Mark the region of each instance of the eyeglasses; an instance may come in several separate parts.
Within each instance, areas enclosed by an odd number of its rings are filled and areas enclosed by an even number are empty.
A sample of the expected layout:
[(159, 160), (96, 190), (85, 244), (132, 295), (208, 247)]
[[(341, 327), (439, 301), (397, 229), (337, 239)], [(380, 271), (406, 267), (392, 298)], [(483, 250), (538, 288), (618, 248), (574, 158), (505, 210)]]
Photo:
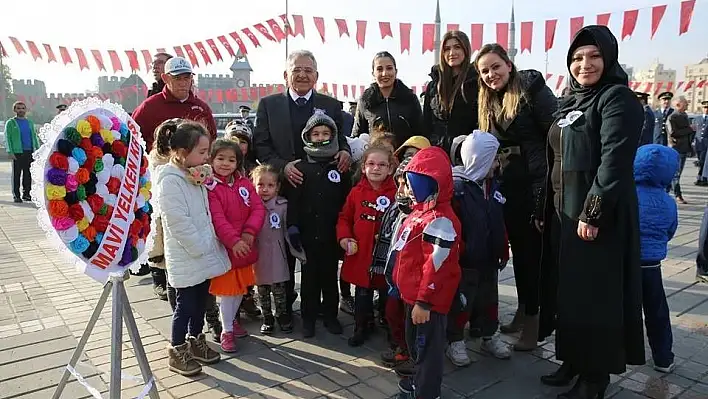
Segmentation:
[(365, 163), (365, 166), (369, 168), (378, 168), (382, 169), (387, 168), (391, 165), (388, 163), (378, 163), (371, 161), (369, 161)]
[(309, 75), (313, 74), (315, 73), (315, 69), (311, 68), (306, 68), (296, 67), (291, 69), (291, 73), (296, 75), (299, 74), (303, 73)]

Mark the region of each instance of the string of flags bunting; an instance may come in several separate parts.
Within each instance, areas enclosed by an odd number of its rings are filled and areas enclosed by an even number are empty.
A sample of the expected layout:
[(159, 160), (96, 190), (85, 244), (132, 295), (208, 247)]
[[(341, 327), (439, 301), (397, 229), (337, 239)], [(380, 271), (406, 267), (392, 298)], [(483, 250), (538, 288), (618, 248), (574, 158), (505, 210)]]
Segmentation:
[[(128, 70), (135, 72), (141, 71), (141, 59), (146, 72), (151, 70), (152, 55), (156, 52), (166, 52), (188, 58), (195, 68), (208, 65), (218, 61), (223, 61), (226, 54), (233, 58), (239, 51), (244, 55), (269, 43), (280, 43), (288, 37), (306, 37), (305, 17), (301, 15), (282, 15), (211, 38), (195, 41), (191, 43), (154, 49), (127, 50), (105, 49), (85, 49), (71, 46), (51, 44), (9, 36), (6, 41), (0, 40), (0, 55), (7, 58), (11, 55), (6, 44), (10, 42), (15, 51), (12, 56), (31, 56), (34, 61), (61, 62), (66, 66), (75, 64), (81, 70), (98, 70), (107, 71), (107, 60), (114, 73)], [(411, 52), (411, 37), (414, 24), (409, 22), (396, 23), (383, 21), (371, 23), (365, 20), (355, 20), (353, 25), (348, 19), (334, 18), (335, 32), (329, 32), (328, 21), (322, 17), (315, 16), (310, 18), (319, 38), (325, 43), (327, 39), (355, 39), (359, 49), (365, 49), (369, 25), (378, 26), (378, 35), (381, 39), (398, 37), (401, 53)], [(621, 31), (617, 36), (624, 40), (634, 35), (639, 18), (646, 17), (651, 19), (649, 37), (653, 39), (662, 23), (668, 4), (644, 8), (632, 9), (619, 13), (601, 13), (593, 20), (580, 16), (569, 18), (569, 39), (586, 24), (596, 24), (608, 26), (612, 16), (618, 14), (622, 18)], [(449, 23), (443, 27), (449, 30), (464, 30), (469, 34), (473, 51), (480, 49), (485, 42), (496, 42), (507, 48), (509, 44), (509, 22), (494, 23), (491, 35), (487, 30), (489, 24), (473, 23), (465, 27), (457, 23)], [(555, 46), (559, 19), (549, 19), (544, 21), (523, 21), (520, 25), (520, 53), (531, 52), (534, 45), (534, 36), (542, 30), (543, 51), (547, 52)], [(683, 35), (689, 30), (695, 6), (695, 0), (680, 1), (678, 35)], [(420, 45), (423, 54), (434, 51), (435, 23), (424, 23), (415, 25), (422, 35)], [(306, 33), (311, 34), (311, 26)]]

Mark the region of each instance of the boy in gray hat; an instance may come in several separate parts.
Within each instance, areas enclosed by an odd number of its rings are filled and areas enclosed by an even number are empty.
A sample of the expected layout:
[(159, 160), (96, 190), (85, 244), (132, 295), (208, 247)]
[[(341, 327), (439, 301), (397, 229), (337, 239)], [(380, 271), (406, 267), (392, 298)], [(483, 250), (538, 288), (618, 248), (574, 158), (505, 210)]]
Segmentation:
[(301, 286), (301, 312), (303, 320), (303, 335), (306, 339), (315, 335), (315, 323), (318, 313), (323, 314), (325, 327), (331, 334), (342, 334), (342, 328), (337, 318), (338, 302), (339, 296), (337, 282), (338, 263), (342, 253), (336, 238), (336, 226), (339, 213), (351, 188), (351, 177), (349, 172), (343, 173), (338, 171), (335, 156), (339, 150), (337, 135), (338, 131), (335, 122), (321, 110), (316, 109), (301, 133), (307, 160), (297, 163), (296, 167), (304, 176), (304, 183), (291, 189), (288, 199), (287, 221), (289, 238), (294, 249), (305, 251), (307, 262), (302, 265)]

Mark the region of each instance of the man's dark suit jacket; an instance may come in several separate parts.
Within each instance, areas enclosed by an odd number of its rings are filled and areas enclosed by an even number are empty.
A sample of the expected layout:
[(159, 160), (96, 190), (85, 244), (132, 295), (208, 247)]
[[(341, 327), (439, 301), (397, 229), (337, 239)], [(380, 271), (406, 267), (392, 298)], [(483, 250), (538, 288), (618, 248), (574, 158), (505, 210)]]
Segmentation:
[[(295, 146), (304, 146), (301, 140), (294, 141), (301, 136), (301, 132), (292, 132), (289, 104), (291, 99), (287, 90), (283, 93), (273, 94), (260, 99), (258, 106), (253, 138), (257, 159), (262, 163), (268, 163), (282, 170), (287, 163), (296, 159)], [(341, 112), (342, 108), (340, 103), (333, 98), (313, 91), (314, 108), (324, 110), (326, 114), (334, 120), (338, 130), (339, 149), (352, 153), (345, 137), (342, 133), (343, 122)]]

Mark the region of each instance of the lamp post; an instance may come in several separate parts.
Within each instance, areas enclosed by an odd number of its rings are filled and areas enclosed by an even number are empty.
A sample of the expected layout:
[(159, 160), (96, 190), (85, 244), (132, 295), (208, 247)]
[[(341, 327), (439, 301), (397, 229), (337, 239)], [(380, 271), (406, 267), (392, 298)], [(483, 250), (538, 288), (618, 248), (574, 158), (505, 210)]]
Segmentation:
[(285, 35), (285, 59), (287, 60), (289, 49), (290, 24), (289, 23), (289, 1), (285, 0), (285, 19), (284, 23)]

